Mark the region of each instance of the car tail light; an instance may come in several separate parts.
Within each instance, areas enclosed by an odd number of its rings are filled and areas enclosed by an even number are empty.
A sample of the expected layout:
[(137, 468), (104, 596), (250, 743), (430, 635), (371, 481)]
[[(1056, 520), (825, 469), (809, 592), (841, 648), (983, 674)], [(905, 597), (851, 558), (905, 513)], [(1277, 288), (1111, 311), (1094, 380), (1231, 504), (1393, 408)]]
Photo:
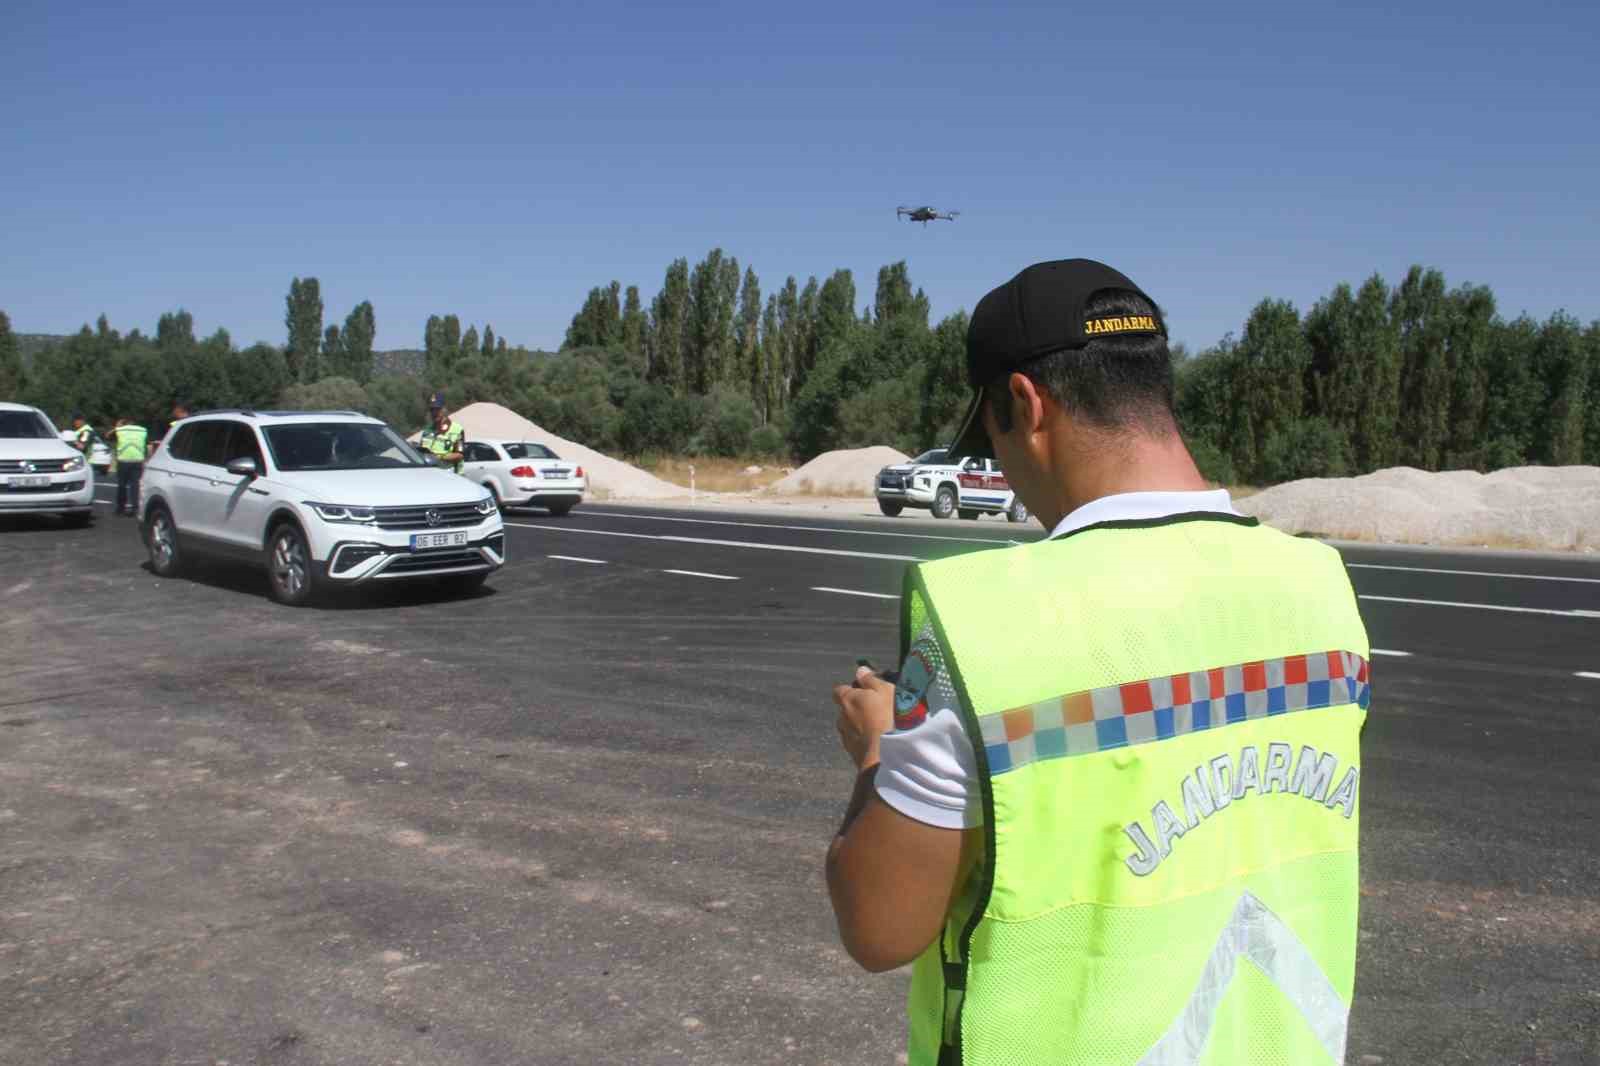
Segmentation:
[(575, 478), (581, 478), (585, 477), (583, 468), (580, 466), (578, 466), (575, 471)]
[(511, 476), (527, 478), (537, 477), (537, 470), (533, 467), (524, 465), (513, 468), (510, 472)]

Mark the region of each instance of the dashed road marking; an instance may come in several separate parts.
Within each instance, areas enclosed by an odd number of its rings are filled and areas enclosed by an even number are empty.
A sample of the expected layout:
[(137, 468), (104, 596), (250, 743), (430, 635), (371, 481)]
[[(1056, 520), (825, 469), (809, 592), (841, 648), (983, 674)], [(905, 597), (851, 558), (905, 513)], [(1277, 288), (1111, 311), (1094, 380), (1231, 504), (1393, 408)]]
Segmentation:
[(814, 586), (811, 590), (816, 591), (862, 597), (890, 600), (899, 600), (898, 595), (830, 587)]
[(919, 557), (806, 546), (773, 544), (669, 535), (633, 533), (623, 531), (588, 529), (573, 526), (504, 522), (509, 527), (651, 540), (674, 543), (683, 543), (745, 548), (808, 554), (876, 559), (900, 562), (921, 562)]
[(1575, 676), (1581, 678), (1595, 680), (1600, 680), (1600, 672), (1579, 671), (1575, 673)]
[(590, 558), (555, 554), (551, 554), (546, 557), (553, 559), (589, 564), (602, 565), (606, 565), (608, 561)]
[(718, 525), (768, 529), (791, 530), (808, 532), (934, 540), (994, 545), (1006, 545), (1009, 541), (998, 538), (970, 538), (937, 534), (783, 524), (695, 518), (588, 510), (584, 517), (597, 518), (611, 518)]
[(1402, 566), (1390, 564), (1370, 564), (1348, 563), (1347, 567), (1352, 568), (1428, 573), (1464, 576), (1479, 576), (1484, 577), (1600, 584), (1600, 578), (1591, 578), (1551, 575), (1542, 575), (1504, 572), (1488, 572), (1468, 570)]
[(1567, 610), (1478, 603), (1434, 600), (1366, 594), (1361, 594), (1358, 599), (1406, 604), (1492, 610), (1507, 612), (1549, 615), (1555, 616), (1600, 619), (1600, 612), (1578, 609)]
[(1406, 651), (1394, 650), (1388, 649), (1372, 648), (1371, 653), (1376, 656), (1403, 657), (1411, 657), (1413, 653)]
[(664, 569), (662, 572), (688, 576), (731, 581), (740, 579), (736, 576), (710, 573), (676, 569)]

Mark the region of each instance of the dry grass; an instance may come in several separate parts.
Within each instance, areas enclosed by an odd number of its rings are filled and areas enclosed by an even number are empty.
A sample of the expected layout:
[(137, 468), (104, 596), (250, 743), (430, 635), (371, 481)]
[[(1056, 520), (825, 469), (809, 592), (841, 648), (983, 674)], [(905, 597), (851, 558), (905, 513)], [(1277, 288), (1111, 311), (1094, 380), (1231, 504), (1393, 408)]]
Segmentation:
[[(690, 487), (690, 467), (693, 467), (694, 487), (698, 492), (756, 492), (785, 476), (790, 469), (767, 460), (744, 458), (736, 459), (665, 456), (645, 458), (635, 465), (661, 479), (686, 488)], [(754, 475), (745, 473), (746, 467), (757, 466), (762, 470)]]

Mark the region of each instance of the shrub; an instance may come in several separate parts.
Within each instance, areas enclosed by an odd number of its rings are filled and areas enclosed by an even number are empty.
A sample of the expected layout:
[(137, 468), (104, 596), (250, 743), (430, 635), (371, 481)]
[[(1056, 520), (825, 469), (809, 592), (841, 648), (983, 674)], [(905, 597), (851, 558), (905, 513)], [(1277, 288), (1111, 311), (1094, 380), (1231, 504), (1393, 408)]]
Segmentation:
[(1274, 431), (1263, 446), (1258, 473), (1261, 481), (1275, 483), (1313, 477), (1344, 477), (1351, 471), (1350, 443), (1343, 434), (1323, 418), (1311, 418), (1298, 421)]

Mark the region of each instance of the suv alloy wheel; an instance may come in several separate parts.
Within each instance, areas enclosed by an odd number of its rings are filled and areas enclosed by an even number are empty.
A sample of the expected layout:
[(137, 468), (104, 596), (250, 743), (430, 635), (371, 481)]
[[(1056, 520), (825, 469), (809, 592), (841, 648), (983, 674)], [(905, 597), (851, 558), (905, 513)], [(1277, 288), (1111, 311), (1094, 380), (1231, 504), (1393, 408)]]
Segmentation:
[(175, 577), (182, 568), (182, 559), (179, 546), (176, 526), (164, 505), (151, 506), (146, 522), (145, 539), (152, 569), (159, 577)]
[(1030, 514), (1027, 508), (1020, 499), (1014, 497), (1012, 504), (1006, 513), (1007, 520), (1012, 523), (1025, 523), (1030, 519)]
[(939, 519), (948, 519), (956, 512), (958, 499), (957, 491), (952, 485), (943, 485), (937, 491), (931, 509), (932, 516)]
[(268, 553), (269, 588), (274, 599), (288, 606), (303, 606), (311, 602), (318, 591), (312, 558), (302, 531), (291, 522), (283, 522), (274, 528), (269, 542)]

